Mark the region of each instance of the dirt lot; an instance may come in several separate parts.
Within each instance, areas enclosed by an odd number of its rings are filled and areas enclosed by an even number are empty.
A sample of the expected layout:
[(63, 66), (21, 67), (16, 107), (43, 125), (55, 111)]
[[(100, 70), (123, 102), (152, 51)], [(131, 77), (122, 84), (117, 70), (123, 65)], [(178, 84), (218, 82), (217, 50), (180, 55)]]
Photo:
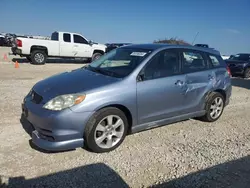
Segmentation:
[(81, 148), (69, 152), (53, 153), (46, 153), (32, 148), (29, 143), (30, 137), (23, 129), (20, 121), (22, 99), (36, 82), (50, 75), (80, 67), (80, 64), (64, 64), (50, 63), (43, 66), (37, 66), (26, 63), (20, 63), (20, 68), (15, 69), (13, 63), (0, 61), (0, 154), (0, 187), (98, 187), (221, 187), (249, 187), (250, 183), (250, 89), (250, 80), (245, 80), (238, 78), (233, 79), (233, 95), (230, 105), (225, 110), (220, 120), (212, 124), (191, 120), (138, 133), (127, 137), (122, 145), (116, 150), (110, 153), (100, 154), (91, 153)]

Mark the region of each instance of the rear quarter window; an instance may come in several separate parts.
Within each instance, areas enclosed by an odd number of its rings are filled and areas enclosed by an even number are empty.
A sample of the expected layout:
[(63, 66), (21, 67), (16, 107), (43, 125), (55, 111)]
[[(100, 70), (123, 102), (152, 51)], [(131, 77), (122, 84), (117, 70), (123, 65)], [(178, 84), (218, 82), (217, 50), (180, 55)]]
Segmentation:
[(59, 40), (58, 35), (57, 31), (56, 33), (55, 31), (54, 33), (52, 33), (51, 38), (52, 39), (50, 40), (57, 41)]
[(209, 54), (208, 56), (210, 63), (211, 67), (214, 68), (218, 68), (225, 67), (225, 62), (224, 61), (221, 57), (214, 55)]

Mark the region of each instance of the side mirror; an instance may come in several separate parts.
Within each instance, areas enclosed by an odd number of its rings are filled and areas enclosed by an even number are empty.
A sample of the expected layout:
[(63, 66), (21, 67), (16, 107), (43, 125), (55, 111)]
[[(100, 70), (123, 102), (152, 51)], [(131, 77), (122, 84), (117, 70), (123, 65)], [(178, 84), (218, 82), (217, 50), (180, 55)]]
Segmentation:
[(144, 73), (140, 73), (137, 77), (137, 81), (140, 82), (144, 80)]
[(93, 45), (93, 41), (89, 40), (89, 45), (93, 46), (91, 45)]

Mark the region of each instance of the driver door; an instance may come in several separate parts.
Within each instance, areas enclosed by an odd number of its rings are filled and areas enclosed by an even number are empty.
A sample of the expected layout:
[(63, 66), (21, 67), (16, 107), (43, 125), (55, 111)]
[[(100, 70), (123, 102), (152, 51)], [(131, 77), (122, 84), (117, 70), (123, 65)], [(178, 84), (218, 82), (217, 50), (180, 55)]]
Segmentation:
[(89, 44), (87, 40), (85, 40), (82, 36), (75, 34), (73, 34), (73, 41), (74, 45), (73, 46), (73, 50), (75, 53), (75, 57), (92, 57), (92, 48)]

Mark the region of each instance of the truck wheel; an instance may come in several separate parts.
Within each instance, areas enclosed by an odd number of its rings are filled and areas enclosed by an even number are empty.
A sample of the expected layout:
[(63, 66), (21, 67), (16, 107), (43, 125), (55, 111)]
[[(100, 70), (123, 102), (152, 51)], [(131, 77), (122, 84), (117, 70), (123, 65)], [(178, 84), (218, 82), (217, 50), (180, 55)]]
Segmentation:
[(92, 57), (92, 61), (94, 61), (100, 58), (102, 55), (101, 53), (94, 53)]
[(250, 78), (250, 68), (247, 68), (244, 72), (244, 78)]
[(33, 64), (42, 65), (46, 63), (47, 57), (46, 53), (44, 51), (38, 50), (36, 50), (32, 52), (31, 59)]

